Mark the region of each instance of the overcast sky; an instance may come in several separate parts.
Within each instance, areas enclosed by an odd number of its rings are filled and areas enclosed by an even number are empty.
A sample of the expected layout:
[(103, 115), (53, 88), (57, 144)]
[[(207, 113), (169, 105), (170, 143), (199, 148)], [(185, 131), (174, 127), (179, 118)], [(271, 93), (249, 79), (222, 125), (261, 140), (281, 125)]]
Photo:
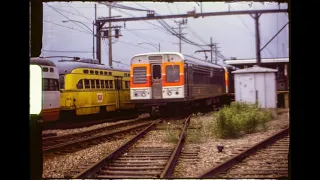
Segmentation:
[[(92, 58), (92, 25), (95, 15), (94, 3), (84, 2), (54, 2), (50, 3), (44, 3), (43, 46), (41, 56), (54, 56), (58, 55), (83, 57)], [(188, 18), (187, 22), (182, 31), (187, 39), (201, 45), (209, 44), (211, 36), (214, 43), (218, 43), (220, 54), (226, 58), (235, 57), (239, 59), (255, 58), (255, 27), (253, 18), (249, 15), (234, 15), (230, 16), (220, 16), (210, 17)], [(113, 60), (122, 62), (129, 65), (131, 57), (136, 54), (157, 51), (156, 48), (148, 44), (136, 44), (139, 42), (144, 42), (151, 43), (156, 45), (161, 44), (161, 51), (172, 52), (179, 52), (178, 38), (172, 35), (156, 20), (151, 20), (147, 21), (142, 21), (126, 22), (125, 27), (123, 22), (113, 23), (112, 25), (122, 26), (121, 31), (122, 36), (118, 39), (113, 39)], [(140, 9), (150, 9), (161, 15), (183, 14), (196, 8), (196, 12), (201, 12), (201, 9), (196, 2), (178, 2), (172, 3), (150, 2), (118, 2), (117, 4)], [(232, 3), (202, 2), (202, 12), (212, 12), (240, 10), (275, 9), (286, 9), (288, 4), (268, 3)], [(262, 14), (260, 17), (260, 26), (261, 48), (289, 21), (287, 13), (277, 13), (275, 14)], [(289, 35), (288, 26), (280, 32), (280, 34), (261, 52), (262, 58), (267, 58), (288, 57), (288, 47)], [(113, 8), (111, 16), (134, 17), (142, 17), (146, 16), (147, 12)], [(195, 56), (204, 59), (204, 53), (193, 53), (198, 50), (210, 48), (204, 46), (200, 47), (183, 42), (182, 47), (182, 53)], [(102, 63), (108, 64), (108, 43), (107, 39), (102, 39)], [(97, 17), (108, 17), (108, 6), (97, 3)], [(175, 28), (179, 26), (173, 21), (178, 21), (183, 19), (165, 19), (166, 23)], [(62, 23), (64, 20), (74, 20), (82, 22), (84, 24), (73, 22)], [(210, 59), (210, 53), (207, 52), (208, 60)], [(222, 62), (220, 57), (218, 62)]]

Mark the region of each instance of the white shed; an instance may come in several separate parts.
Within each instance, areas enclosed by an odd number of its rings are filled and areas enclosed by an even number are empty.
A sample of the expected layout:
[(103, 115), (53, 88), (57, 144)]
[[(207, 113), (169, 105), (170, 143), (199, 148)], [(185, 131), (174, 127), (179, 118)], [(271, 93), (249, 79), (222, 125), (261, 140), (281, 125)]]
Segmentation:
[(235, 74), (234, 80), (235, 88), (235, 101), (254, 103), (258, 101), (259, 105), (263, 108), (267, 108), (271, 110), (274, 116), (277, 117), (277, 92), (275, 72), (276, 74), (277, 70), (275, 69), (266, 68), (257, 66), (252, 66), (254, 67), (243, 69), (238, 70), (231, 72)]

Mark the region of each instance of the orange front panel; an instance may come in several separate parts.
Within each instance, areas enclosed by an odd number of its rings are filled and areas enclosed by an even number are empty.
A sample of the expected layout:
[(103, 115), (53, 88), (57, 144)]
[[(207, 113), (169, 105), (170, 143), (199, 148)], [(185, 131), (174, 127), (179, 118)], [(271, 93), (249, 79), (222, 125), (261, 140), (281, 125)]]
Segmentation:
[[(184, 63), (182, 62), (164, 62), (166, 63), (162, 63), (163, 67), (162, 70), (162, 74), (165, 74), (163, 75), (162, 76), (162, 81), (163, 86), (180, 86), (184, 85)], [(166, 79), (166, 68), (167, 66), (171, 66), (174, 65), (178, 65), (179, 67), (179, 75), (180, 73), (179, 78), (180, 76), (179, 82), (167, 82)]]
[(58, 119), (59, 117), (60, 112), (60, 108), (55, 108), (53, 109), (44, 109), (42, 110), (40, 116), (41, 114), (41, 116), (45, 122), (50, 121), (54, 121)]
[(146, 83), (141, 84), (143, 83), (135, 84), (133, 82), (133, 78), (131, 75), (130, 80), (130, 87), (132, 88), (147, 87), (151, 87), (151, 83), (152, 79), (151, 81), (151, 76), (147, 76), (146, 81)]
[[(151, 87), (151, 73), (150, 64), (132, 64), (130, 67), (130, 86), (131, 88), (144, 87)], [(146, 67), (146, 75), (147, 75), (146, 79), (146, 83), (140, 84), (141, 83), (137, 84), (134, 84), (133, 81), (133, 68), (135, 68), (136, 67)]]

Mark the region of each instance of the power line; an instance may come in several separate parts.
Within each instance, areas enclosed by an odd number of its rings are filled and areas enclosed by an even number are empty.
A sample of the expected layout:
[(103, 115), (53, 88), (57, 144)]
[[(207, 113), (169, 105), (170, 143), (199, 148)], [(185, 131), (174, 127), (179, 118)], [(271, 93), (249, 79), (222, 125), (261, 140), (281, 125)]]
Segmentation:
[(52, 22), (45, 20), (43, 20), (44, 22), (56, 25), (62, 27), (77, 31), (89, 34), (93, 35), (91, 34), (93, 33), (89, 33), (86, 31), (84, 31), (70, 27), (62, 25)]
[[(80, 16), (83, 17), (83, 16), (78, 14), (67, 11), (62, 9), (58, 8), (55, 7), (55, 9), (60, 11), (63, 12), (71, 14), (76, 16)], [(87, 17), (86, 18), (92, 19), (90, 21), (95, 19)], [(93, 23), (91, 22), (85, 22), (88, 23)]]
[(69, 6), (73, 9), (81, 16), (85, 18), (90, 21), (90, 19), (89, 18), (85, 16), (81, 13), (78, 11), (72, 6), (68, 3)]
[(92, 51), (77, 51), (73, 50), (75, 51), (69, 50), (46, 50), (42, 49), (42, 51), (53, 52), (69, 52), (82, 53), (92, 53)]
[(81, 28), (85, 30), (86, 30), (88, 29), (84, 29), (85, 28), (76, 23), (72, 21), (66, 16), (60, 12), (50, 5), (49, 4), (45, 4), (61, 15), (66, 18), (70, 21), (76, 25)]

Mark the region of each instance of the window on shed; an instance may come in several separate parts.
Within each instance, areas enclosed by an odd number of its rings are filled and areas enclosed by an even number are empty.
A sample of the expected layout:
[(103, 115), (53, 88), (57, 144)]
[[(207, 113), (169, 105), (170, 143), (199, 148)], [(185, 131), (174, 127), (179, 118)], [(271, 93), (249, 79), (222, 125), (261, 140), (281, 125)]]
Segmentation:
[(88, 74), (90, 72), (87, 70), (83, 70), (84, 75), (85, 74)]
[(112, 72), (108, 72), (109, 75), (112, 75)]
[(90, 70), (90, 74), (94, 74), (94, 71), (92, 70)]
[(95, 71), (95, 74), (98, 75), (100, 73), (97, 71)]
[(90, 87), (90, 81), (88, 79), (84, 79), (84, 81), (85, 89), (89, 89)]
[(95, 88), (95, 80), (91, 80), (91, 88)]
[(104, 72), (104, 75), (108, 75), (108, 72)]
[(42, 68), (43, 72), (48, 72), (50, 70), (46, 67), (44, 67)]
[(77, 89), (83, 89), (83, 80), (82, 79), (78, 81), (77, 85)]
[(100, 75), (103, 75), (103, 71), (100, 71)]
[(96, 88), (100, 88), (100, 80), (96, 80)]
[(179, 82), (180, 78), (180, 70), (179, 65), (167, 65), (166, 68), (166, 82)]
[(50, 68), (50, 72), (54, 72), (54, 69), (52, 68)]

